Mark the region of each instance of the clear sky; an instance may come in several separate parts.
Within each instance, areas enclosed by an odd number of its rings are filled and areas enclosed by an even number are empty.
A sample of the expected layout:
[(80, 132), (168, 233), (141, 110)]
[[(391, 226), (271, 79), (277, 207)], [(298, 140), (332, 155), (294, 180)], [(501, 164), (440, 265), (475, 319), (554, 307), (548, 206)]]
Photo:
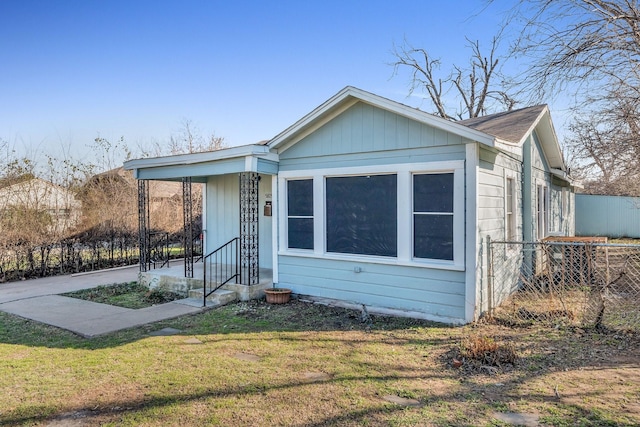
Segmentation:
[(487, 46), (503, 18), (499, 2), (486, 9), (484, 0), (306, 1), (275, 1), (47, 0), (1, 0), (0, 5), (0, 137), (19, 150), (54, 152), (63, 146), (72, 148), (72, 153), (85, 153), (97, 135), (114, 141), (122, 136), (130, 146), (167, 141), (172, 133), (177, 133), (184, 118), (192, 121), (203, 135), (214, 133), (231, 145), (248, 144), (273, 137), (348, 84), (419, 108), (421, 99), (408, 97), (408, 75), (393, 76), (391, 48), (407, 38), (413, 45), (426, 48), (445, 62), (466, 62), (470, 52), (465, 49), (465, 35)]

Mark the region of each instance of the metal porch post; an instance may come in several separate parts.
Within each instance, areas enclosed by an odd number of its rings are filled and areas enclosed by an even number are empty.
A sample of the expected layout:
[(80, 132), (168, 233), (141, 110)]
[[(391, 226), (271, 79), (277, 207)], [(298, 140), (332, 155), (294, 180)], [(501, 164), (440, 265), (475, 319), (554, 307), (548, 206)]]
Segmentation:
[(194, 237), (193, 232), (192, 185), (192, 181), (191, 177), (184, 177), (182, 180), (183, 202), (183, 238), (184, 260), (184, 265), (185, 277), (189, 278), (193, 278), (194, 249), (193, 244)]
[(259, 283), (259, 253), (258, 230), (259, 209), (258, 202), (258, 193), (260, 177), (257, 173), (249, 172), (240, 173), (239, 179), (240, 183), (239, 187), (240, 195), (240, 256), (241, 284), (254, 285)]
[(150, 220), (149, 197), (149, 184), (147, 180), (138, 180), (138, 199), (139, 239), (139, 263), (141, 272), (147, 272), (150, 268), (150, 255), (149, 228)]

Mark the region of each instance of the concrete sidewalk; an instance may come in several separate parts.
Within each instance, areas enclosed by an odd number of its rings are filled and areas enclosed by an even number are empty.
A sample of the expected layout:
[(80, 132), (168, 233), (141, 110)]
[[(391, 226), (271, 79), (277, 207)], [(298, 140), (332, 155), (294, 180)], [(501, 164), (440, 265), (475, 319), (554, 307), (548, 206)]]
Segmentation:
[(0, 310), (5, 312), (65, 329), (85, 337), (91, 337), (180, 316), (199, 312), (204, 309), (197, 304), (193, 305), (183, 302), (174, 302), (136, 310), (65, 297), (58, 294), (110, 284), (136, 281), (138, 276), (138, 266), (128, 267), (82, 274), (51, 277), (10, 283), (0, 285)]

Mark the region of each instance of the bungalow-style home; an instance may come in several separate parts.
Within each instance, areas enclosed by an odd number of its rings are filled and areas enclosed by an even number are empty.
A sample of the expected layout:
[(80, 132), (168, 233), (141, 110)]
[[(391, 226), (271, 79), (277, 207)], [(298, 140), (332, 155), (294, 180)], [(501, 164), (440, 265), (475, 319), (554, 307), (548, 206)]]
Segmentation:
[(538, 106), (457, 122), (450, 121), (353, 87), (345, 88), (269, 141), (211, 152), (126, 161), (125, 166), (140, 180), (185, 180), (205, 183), (204, 206), (205, 253), (210, 253), (239, 237), (240, 246), (237, 264), (248, 270), (240, 282), (258, 287), (268, 275), (267, 286), (290, 288), (295, 294), (365, 305), (368, 309), (453, 323), (472, 322), (487, 309), (487, 241), (534, 241), (552, 234), (570, 235), (574, 232), (573, 191), (547, 106)]

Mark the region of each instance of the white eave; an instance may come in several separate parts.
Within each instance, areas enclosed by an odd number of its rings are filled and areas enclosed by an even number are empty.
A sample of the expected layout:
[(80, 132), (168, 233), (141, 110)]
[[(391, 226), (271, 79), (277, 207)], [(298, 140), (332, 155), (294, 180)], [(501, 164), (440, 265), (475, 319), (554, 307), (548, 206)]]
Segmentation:
[(246, 157), (257, 157), (277, 162), (278, 158), (277, 154), (271, 152), (268, 146), (253, 144), (234, 147), (208, 152), (193, 153), (151, 158), (134, 159), (124, 162), (123, 168), (129, 170), (181, 165), (189, 165)]
[[(545, 107), (543, 114), (541, 114), (537, 122), (532, 127), (538, 132), (540, 141), (543, 146), (543, 150), (549, 164), (552, 169), (561, 170), (564, 174), (565, 165), (564, 158), (558, 142), (557, 136), (554, 129), (548, 107)], [(541, 121), (542, 117), (546, 117), (546, 120)]]
[(268, 146), (273, 149), (284, 150), (359, 101), (363, 102), (425, 124), (460, 136), (471, 141), (478, 142), (490, 147), (495, 147), (495, 138), (485, 133), (436, 116), (348, 85), (338, 93), (269, 141)]

